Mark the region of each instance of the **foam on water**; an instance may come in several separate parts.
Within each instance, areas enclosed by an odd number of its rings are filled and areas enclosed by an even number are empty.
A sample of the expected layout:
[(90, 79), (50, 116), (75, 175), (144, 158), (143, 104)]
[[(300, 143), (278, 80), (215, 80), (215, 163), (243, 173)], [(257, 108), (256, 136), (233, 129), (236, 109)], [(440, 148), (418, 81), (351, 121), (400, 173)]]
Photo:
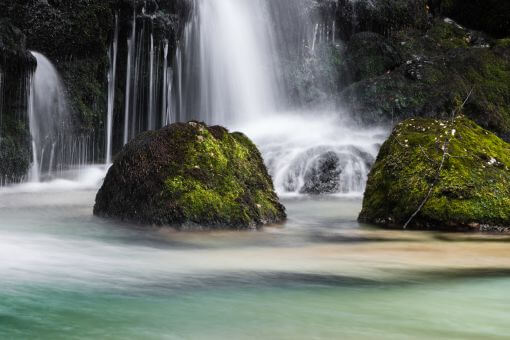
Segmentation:
[[(75, 191), (84, 190), (98, 190), (106, 174), (107, 166), (102, 165), (92, 166), (83, 167), (76, 170), (69, 170), (62, 173), (60, 178), (44, 182), (29, 182), (2, 187), (0, 187), (0, 196), (4, 195), (24, 193), (57, 192)], [(0, 202), (0, 208), (2, 205), (1, 200)]]
[(345, 196), (359, 197), (363, 193), (369, 169), (376, 157), (379, 147), (387, 136), (387, 131), (379, 128), (367, 129), (362, 129), (343, 117), (342, 113), (329, 111), (321, 112), (289, 112), (272, 114), (265, 120), (252, 120), (234, 128), (246, 133), (259, 147), (274, 181), (275, 187), (279, 194), (285, 196), (294, 196), (306, 193), (327, 193)]

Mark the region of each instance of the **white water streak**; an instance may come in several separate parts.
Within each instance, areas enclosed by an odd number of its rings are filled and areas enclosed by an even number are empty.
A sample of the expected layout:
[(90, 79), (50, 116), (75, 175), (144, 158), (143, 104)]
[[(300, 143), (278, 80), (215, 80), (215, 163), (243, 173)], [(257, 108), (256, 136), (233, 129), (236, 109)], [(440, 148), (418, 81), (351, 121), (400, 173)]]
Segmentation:
[(116, 78), (117, 55), (118, 43), (118, 35), (119, 27), (118, 14), (116, 14), (115, 19), (115, 27), (114, 36), (111, 48), (109, 53), (110, 55), (110, 67), (108, 75), (108, 96), (107, 119), (106, 144), (107, 144), (106, 151), (106, 164), (110, 164), (112, 159), (113, 119), (115, 98)]

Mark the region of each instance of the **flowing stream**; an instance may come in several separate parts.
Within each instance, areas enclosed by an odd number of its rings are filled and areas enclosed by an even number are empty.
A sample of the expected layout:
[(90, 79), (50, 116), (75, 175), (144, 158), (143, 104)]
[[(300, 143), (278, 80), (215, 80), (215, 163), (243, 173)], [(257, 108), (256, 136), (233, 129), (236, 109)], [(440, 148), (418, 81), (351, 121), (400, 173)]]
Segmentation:
[[(90, 145), (96, 143), (68, 133), (65, 95), (56, 70), (45, 56), (34, 52), (38, 64), (30, 90), (30, 129), (35, 147), (30, 182), (0, 188), (0, 339), (361, 339), (503, 339), (508, 337), (510, 270), (508, 236), (427, 233), (380, 230), (357, 222), (367, 175), (388, 130), (356, 126), (345, 112), (327, 98), (312, 105), (303, 105), (304, 98), (290, 96), (294, 73), (284, 73), (285, 65), (309, 65), (320, 62), (320, 49), (335, 48), (334, 23), (323, 23), (300, 15), (303, 2), (256, 0), (195, 0), (194, 9), (175, 54), (169, 50), (168, 40), (158, 41), (152, 34), (151, 17), (133, 18), (126, 58), (126, 94), (124, 110), (114, 108), (118, 42), (118, 17), (111, 49), (106, 140), (106, 165), (91, 166)], [(259, 146), (289, 216), (287, 223), (254, 232), (176, 232), (168, 228), (150, 228), (92, 216), (95, 196), (114, 153), (114, 145), (125, 144), (141, 131), (195, 118), (245, 132)], [(121, 122), (119, 137), (114, 134), (114, 122)], [(126, 115), (114, 120), (115, 111)]]
[(42, 183), (30, 183), (2, 189), (0, 196), (0, 338), (5, 339), (142, 339), (251, 339), (255, 338), (274, 339), (346, 338), (351, 339), (505, 339), (508, 333), (510, 271), (508, 237), (382, 231), (356, 223), (356, 215), (360, 208), (359, 199), (329, 197), (321, 199), (285, 198), (289, 221), (281, 227), (270, 227), (258, 232), (240, 232), (175, 233), (167, 229), (148, 229), (93, 217), (91, 211), (95, 193), (104, 173), (102, 168), (89, 168), (64, 180)]

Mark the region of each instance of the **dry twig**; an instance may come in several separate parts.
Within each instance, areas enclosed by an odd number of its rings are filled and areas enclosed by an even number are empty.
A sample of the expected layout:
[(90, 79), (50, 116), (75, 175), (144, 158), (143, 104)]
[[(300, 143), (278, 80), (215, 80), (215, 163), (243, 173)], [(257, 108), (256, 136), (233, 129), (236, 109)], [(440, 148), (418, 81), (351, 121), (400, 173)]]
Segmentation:
[[(445, 161), (449, 155), (448, 150), (450, 142), (452, 138), (452, 134), (447, 134), (445, 141), (442, 148), (443, 153), (442, 158), (436, 173), (434, 180), (430, 186), (426, 196), (417, 209), (410, 217), (404, 225), (402, 229), (406, 229), (412, 221), (418, 214), (429, 199), (432, 193), (440, 178), (441, 172), (444, 165)], [(450, 122), (451, 126), (453, 126), (457, 113), (463, 108), (471, 96), (473, 91), (472, 87), (463, 103), (457, 109), (452, 111)]]

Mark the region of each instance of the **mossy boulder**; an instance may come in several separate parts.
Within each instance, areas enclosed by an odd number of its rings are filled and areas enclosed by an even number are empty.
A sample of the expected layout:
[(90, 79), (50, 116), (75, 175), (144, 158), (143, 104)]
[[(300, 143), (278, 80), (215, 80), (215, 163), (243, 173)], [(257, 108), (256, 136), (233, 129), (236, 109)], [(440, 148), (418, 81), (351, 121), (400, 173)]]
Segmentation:
[[(459, 231), (510, 231), (510, 145), (464, 116), (460, 116), (453, 121), (419, 118), (407, 120), (396, 126), (389, 139), (383, 145), (369, 177), (359, 220), (389, 227), (402, 228), (432, 190), (423, 207), (409, 225), (408, 228)], [(444, 150), (447, 152), (441, 168)], [(450, 141), (444, 148), (447, 137)]]
[(116, 158), (105, 179), (102, 187), (97, 194), (94, 215), (117, 218), (145, 224), (168, 225), (178, 229), (193, 228), (251, 229), (267, 224), (281, 222), (286, 217), (284, 208), (279, 202), (270, 177), (257, 148), (245, 135), (236, 132), (230, 133), (225, 128), (218, 126), (209, 127), (197, 122), (172, 124), (160, 130), (145, 132), (126, 145)]

